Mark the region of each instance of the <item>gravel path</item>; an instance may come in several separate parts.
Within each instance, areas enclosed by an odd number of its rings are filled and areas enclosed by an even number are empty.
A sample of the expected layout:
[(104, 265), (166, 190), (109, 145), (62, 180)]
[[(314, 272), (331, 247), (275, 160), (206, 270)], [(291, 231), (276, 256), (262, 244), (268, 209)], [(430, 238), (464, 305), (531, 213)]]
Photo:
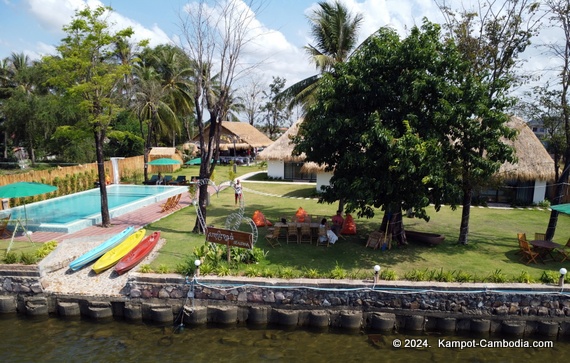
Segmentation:
[(142, 264), (147, 264), (155, 258), (158, 252), (165, 242), (165, 240), (161, 238), (151, 254), (148, 256), (132, 270), (122, 275), (118, 275), (112, 268), (97, 274), (92, 270), (90, 264), (75, 272), (69, 268), (69, 263), (78, 257), (111, 237), (111, 235), (107, 236), (87, 237), (75, 239), (65, 240), (59, 243), (56, 249), (40, 262), (39, 266), (41, 277), (41, 282), (46, 293), (52, 293), (78, 295), (99, 296), (121, 296), (128, 279), (131, 272), (136, 271)]

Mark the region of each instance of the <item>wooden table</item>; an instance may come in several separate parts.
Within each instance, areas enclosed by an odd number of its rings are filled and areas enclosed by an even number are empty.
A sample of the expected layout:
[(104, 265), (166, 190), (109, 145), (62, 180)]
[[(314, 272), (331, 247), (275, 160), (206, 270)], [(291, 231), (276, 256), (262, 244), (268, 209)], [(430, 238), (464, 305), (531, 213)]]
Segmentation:
[(273, 227), (281, 229), (282, 228), (287, 229), (289, 226), (289, 224), (295, 224), (298, 230), (297, 239), (297, 243), (300, 243), (300, 230), (302, 225), (305, 224), (309, 224), (312, 231), (317, 230), (317, 235), (318, 233), (319, 223), (313, 222), (309, 223), (289, 222), (288, 223), (276, 222)]
[(553, 254), (552, 253), (553, 250), (558, 248), (562, 248), (562, 245), (556, 243), (551, 241), (543, 240), (533, 240), (528, 242), (537, 249), (537, 251), (543, 259), (548, 255), (552, 260), (556, 261)]

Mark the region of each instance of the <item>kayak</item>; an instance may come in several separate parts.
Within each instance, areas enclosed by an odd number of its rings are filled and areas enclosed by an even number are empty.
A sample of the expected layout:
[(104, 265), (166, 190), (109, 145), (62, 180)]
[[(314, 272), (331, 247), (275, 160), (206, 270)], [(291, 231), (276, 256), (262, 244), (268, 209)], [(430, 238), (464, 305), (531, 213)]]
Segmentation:
[(136, 246), (119, 261), (115, 267), (115, 270), (119, 275), (131, 269), (135, 266), (141, 261), (151, 252), (158, 242), (160, 238), (160, 231), (154, 231), (151, 235), (147, 236)]
[(82, 255), (73, 261), (71, 262), (69, 266), (71, 270), (76, 271), (80, 269), (87, 264), (95, 260), (104, 254), (111, 249), (118, 245), (134, 232), (134, 227), (130, 226), (118, 234), (113, 236), (96, 247)]
[(122, 258), (141, 242), (146, 233), (146, 229), (140, 229), (132, 234), (128, 237), (121, 243), (110, 250), (100, 257), (95, 263), (92, 268), (95, 273), (100, 273), (110, 268), (119, 262), (120, 259)]

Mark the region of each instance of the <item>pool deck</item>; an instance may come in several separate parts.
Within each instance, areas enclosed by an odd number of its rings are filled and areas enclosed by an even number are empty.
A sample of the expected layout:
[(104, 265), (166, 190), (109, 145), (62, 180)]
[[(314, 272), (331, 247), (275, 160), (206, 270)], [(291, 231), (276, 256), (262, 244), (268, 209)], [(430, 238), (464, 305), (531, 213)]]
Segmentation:
[[(133, 211), (111, 219), (111, 227), (105, 228), (98, 225), (88, 227), (74, 233), (46, 232), (34, 232), (31, 236), (32, 241), (41, 243), (54, 240), (59, 241), (78, 238), (114, 234), (118, 233), (129, 226), (133, 226), (138, 229), (163, 218), (175, 212), (188, 207), (192, 205), (189, 193), (183, 193), (177, 209), (161, 212), (164, 201), (153, 204)], [(28, 238), (21, 233), (14, 238), (14, 241), (28, 241)], [(216, 192), (215, 188), (209, 187), (210, 195)]]

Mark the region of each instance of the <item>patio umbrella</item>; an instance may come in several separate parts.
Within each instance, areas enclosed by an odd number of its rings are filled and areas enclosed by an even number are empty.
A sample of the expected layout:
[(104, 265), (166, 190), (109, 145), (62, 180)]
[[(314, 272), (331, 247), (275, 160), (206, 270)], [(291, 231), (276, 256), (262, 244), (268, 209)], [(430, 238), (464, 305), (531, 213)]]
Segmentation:
[[(47, 193), (52, 192), (58, 189), (57, 187), (51, 185), (33, 182), (16, 182), (8, 185), (0, 186), (0, 198), (17, 198), (33, 196)], [(27, 216), (26, 205), (24, 202), (24, 209), (26, 224), (27, 226)]]
[(566, 203), (568, 204), (560, 204), (551, 206), (551, 209), (567, 214), (570, 214), (570, 203)]
[(167, 165), (172, 165), (181, 164), (181, 161), (169, 158), (160, 158), (158, 159), (153, 160), (149, 162), (148, 161), (148, 165), (162, 166)]
[[(184, 164), (189, 165), (200, 165), (201, 163), (201, 159), (200, 157), (189, 160)], [(212, 164), (214, 161), (214, 159), (212, 159), (211, 162)]]
[(201, 158), (199, 157), (197, 158), (195, 158), (190, 160), (185, 163), (187, 165), (200, 165), (201, 163)]

